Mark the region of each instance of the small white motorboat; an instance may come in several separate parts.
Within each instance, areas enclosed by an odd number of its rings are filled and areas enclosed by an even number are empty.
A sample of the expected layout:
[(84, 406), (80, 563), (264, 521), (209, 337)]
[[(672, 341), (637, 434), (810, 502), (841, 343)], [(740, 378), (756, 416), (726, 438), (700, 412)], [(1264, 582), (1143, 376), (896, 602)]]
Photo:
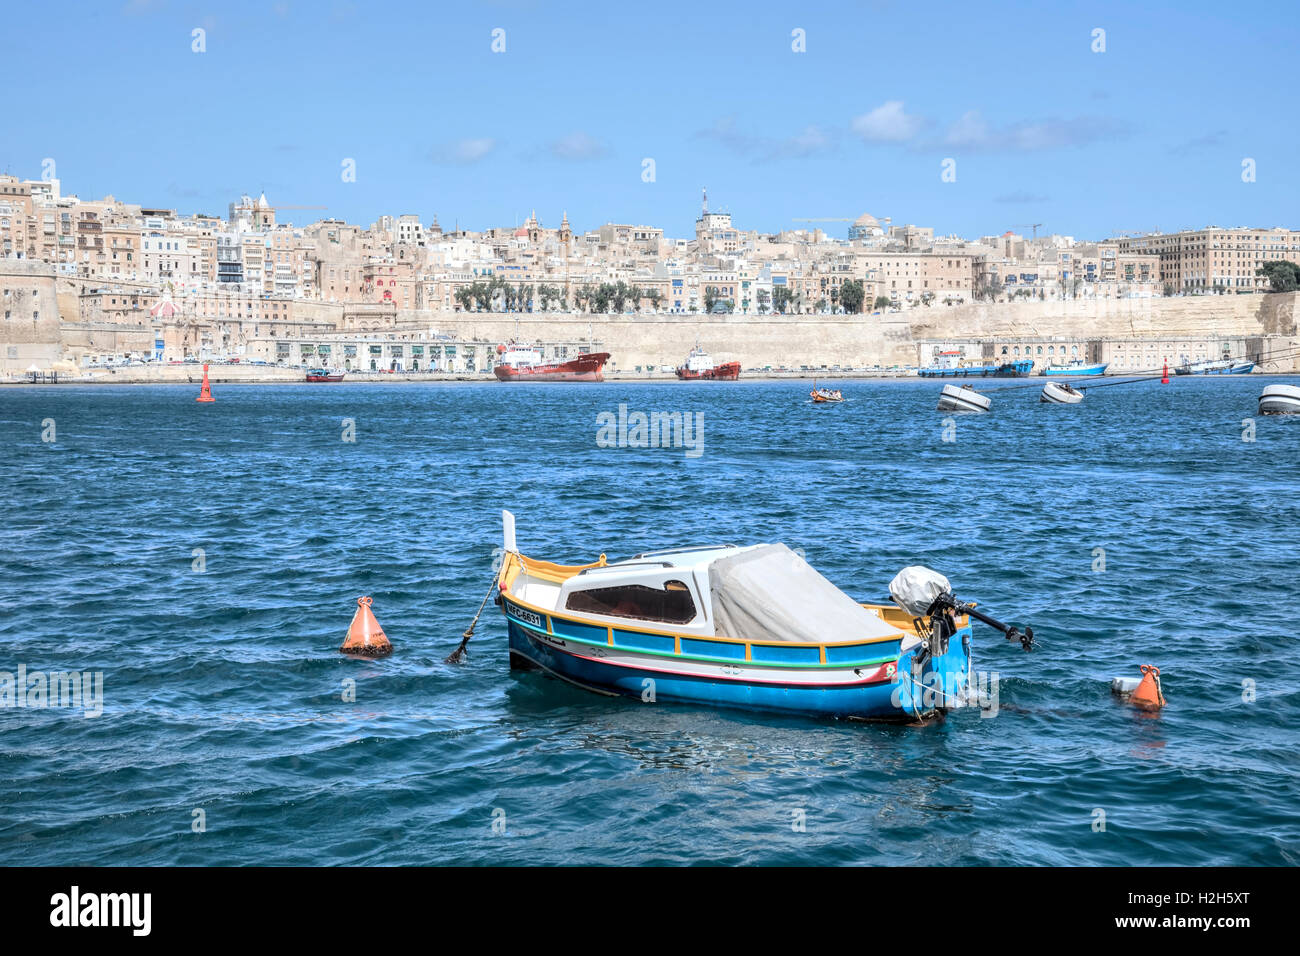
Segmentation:
[(1273, 384), (1265, 387), (1259, 399), (1259, 414), (1300, 414), (1300, 386), (1284, 384)]
[(950, 385), (943, 386), (937, 409), (941, 411), (988, 412), (991, 406), (991, 398), (968, 386)]
[(1084, 400), (1084, 392), (1067, 384), (1052, 381), (1045, 384), (1040, 397), (1040, 401), (1045, 403), (1078, 404)]

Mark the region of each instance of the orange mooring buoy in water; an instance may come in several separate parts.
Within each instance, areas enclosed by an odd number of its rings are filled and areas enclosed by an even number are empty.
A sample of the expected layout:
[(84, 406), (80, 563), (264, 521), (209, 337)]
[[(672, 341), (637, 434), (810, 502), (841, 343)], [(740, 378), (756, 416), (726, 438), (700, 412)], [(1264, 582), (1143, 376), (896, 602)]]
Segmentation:
[(1133, 705), (1143, 709), (1156, 710), (1164, 707), (1166, 703), (1162, 690), (1159, 678), (1160, 672), (1159, 668), (1151, 665), (1142, 665), (1140, 669), (1143, 676), (1137, 688), (1132, 692), (1130, 700)]
[(203, 364), (203, 374), (200, 394), (196, 400), (198, 402), (214, 402), (215, 400), (212, 395), (208, 375), (208, 363)]
[(347, 636), (340, 650), (345, 654), (370, 657), (379, 657), (386, 656), (392, 652), (392, 645), (371, 610), (372, 598), (367, 595), (357, 599), (357, 609), (351, 622)]
[(1168, 368), (1167, 357), (1164, 362), (1163, 373), (1162, 375), (1161, 384), (1169, 384), (1170, 382)]

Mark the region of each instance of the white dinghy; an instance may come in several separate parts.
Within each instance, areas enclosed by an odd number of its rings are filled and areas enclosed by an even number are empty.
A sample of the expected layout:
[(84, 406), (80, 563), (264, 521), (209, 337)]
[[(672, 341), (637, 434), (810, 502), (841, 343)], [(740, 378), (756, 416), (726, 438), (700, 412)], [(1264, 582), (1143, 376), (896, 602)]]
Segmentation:
[(989, 412), (991, 405), (991, 398), (968, 386), (944, 385), (937, 407), (939, 411), (984, 412)]
[(1080, 404), (1083, 400), (1085, 395), (1082, 391), (1067, 384), (1055, 382), (1047, 382), (1042, 390), (1039, 402), (1065, 404)]
[(1284, 384), (1273, 384), (1265, 387), (1259, 399), (1259, 414), (1300, 414), (1300, 386)]

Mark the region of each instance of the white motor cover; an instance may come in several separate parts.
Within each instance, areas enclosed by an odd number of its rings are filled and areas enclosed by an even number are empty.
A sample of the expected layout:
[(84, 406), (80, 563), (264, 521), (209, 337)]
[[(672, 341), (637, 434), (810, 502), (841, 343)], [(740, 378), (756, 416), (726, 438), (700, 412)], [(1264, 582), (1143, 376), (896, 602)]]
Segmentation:
[(949, 581), (944, 575), (923, 566), (910, 566), (901, 570), (890, 583), (889, 590), (892, 598), (897, 605), (913, 617), (924, 616), (937, 597), (945, 593), (951, 593), (951, 586)]

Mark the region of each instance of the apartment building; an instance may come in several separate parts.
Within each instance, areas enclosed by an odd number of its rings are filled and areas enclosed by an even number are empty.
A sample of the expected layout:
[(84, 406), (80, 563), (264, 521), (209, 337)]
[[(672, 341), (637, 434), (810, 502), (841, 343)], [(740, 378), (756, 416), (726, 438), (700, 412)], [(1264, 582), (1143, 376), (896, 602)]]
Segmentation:
[(1119, 252), (1153, 255), (1159, 260), (1161, 285), (1174, 292), (1218, 292), (1241, 293), (1267, 291), (1269, 284), (1267, 278), (1255, 274), (1266, 262), (1285, 260), (1300, 261), (1300, 231), (1281, 228), (1261, 229), (1212, 227), (1167, 234), (1156, 233), (1117, 239)]

